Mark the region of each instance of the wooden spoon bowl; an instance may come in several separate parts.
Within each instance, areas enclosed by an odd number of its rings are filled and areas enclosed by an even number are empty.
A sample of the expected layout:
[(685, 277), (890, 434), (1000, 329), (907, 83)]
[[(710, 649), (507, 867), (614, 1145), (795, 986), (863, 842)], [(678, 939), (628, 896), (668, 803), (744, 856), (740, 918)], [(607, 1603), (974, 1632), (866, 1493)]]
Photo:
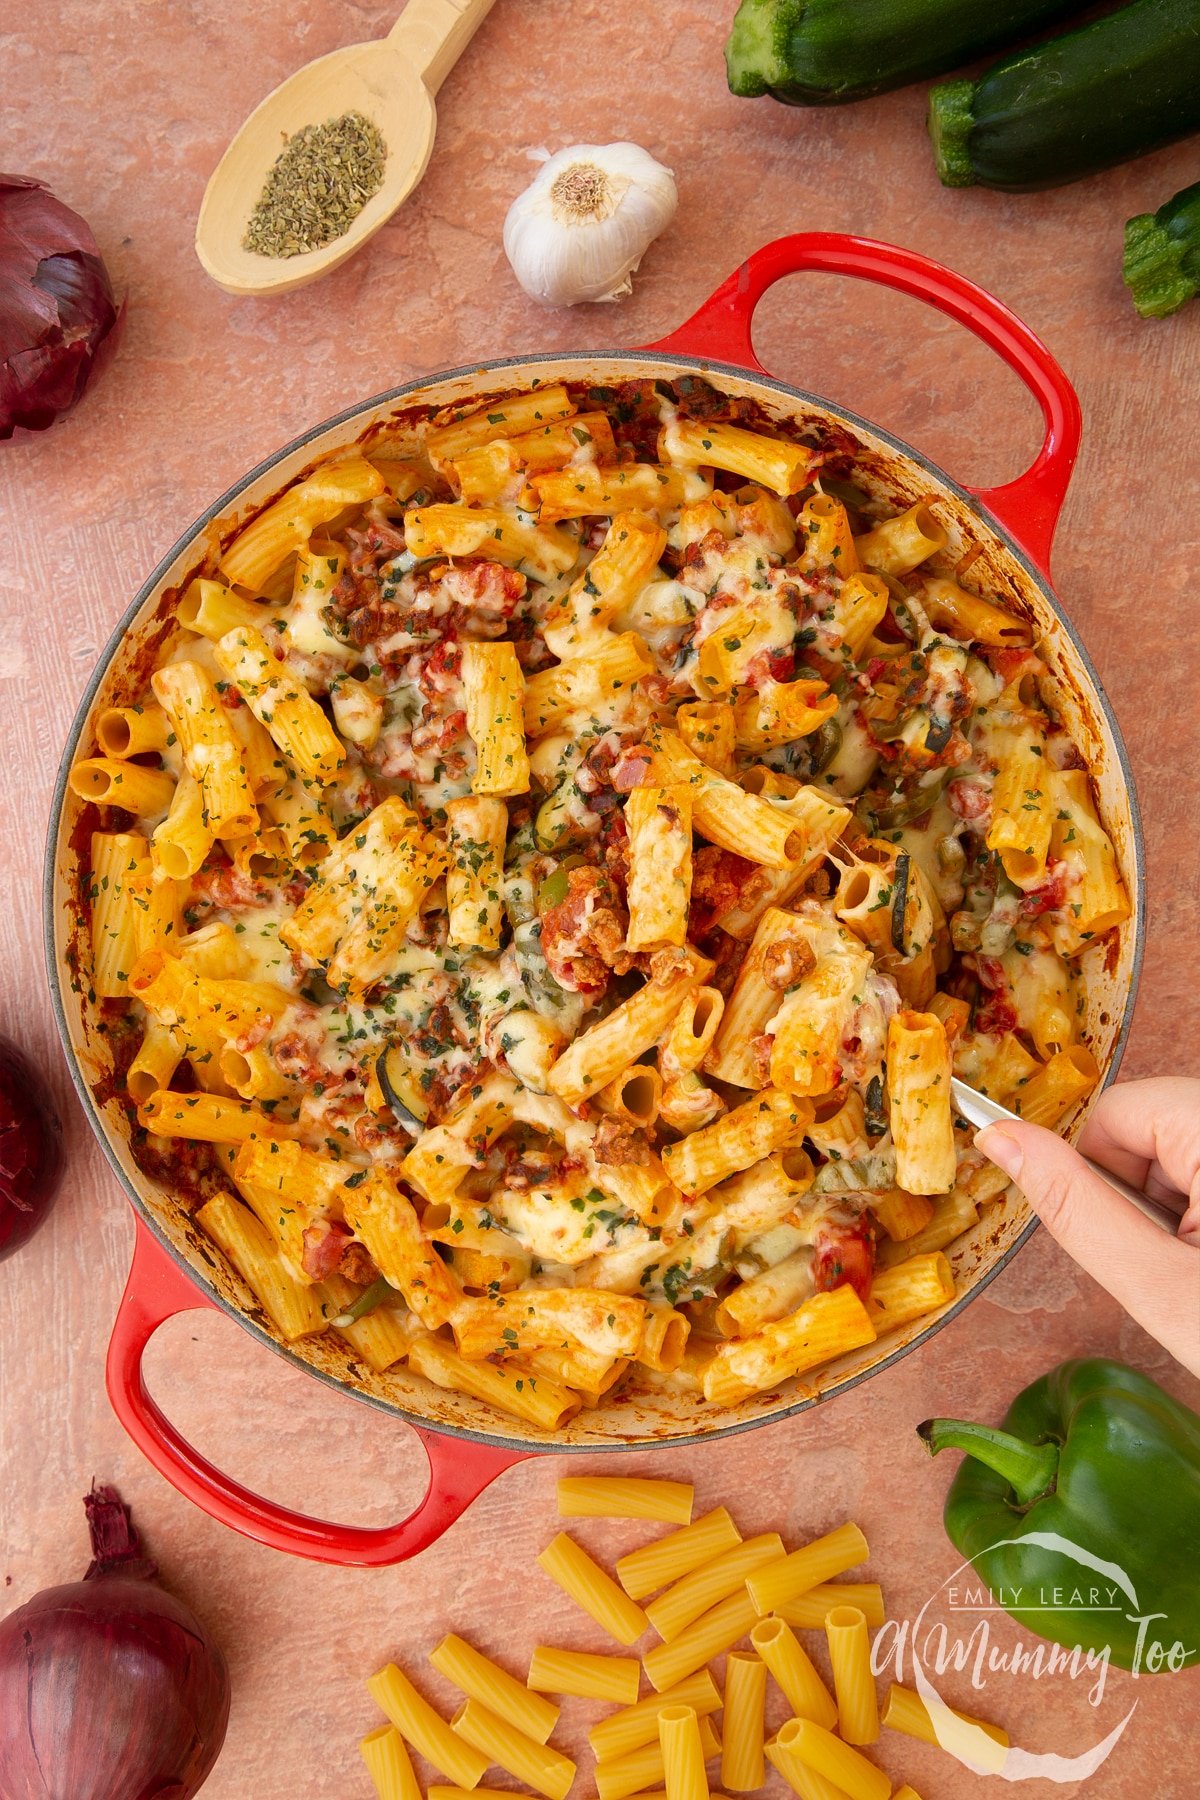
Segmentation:
[[(436, 129), (435, 94), (495, 0), (411, 0), (388, 38), (341, 47), (305, 66), (272, 91), (246, 120), (223, 155), (206, 188), (197, 223), (195, 246), (204, 269), (220, 286), (235, 294), (273, 294), (298, 288), (339, 266), (377, 231), (420, 183), (433, 151)], [(318, 249), (277, 259), (244, 249), (245, 230), (270, 170), (289, 138), (306, 126), (322, 123), (356, 111), (377, 125), (388, 150), (382, 185), (343, 234)]]

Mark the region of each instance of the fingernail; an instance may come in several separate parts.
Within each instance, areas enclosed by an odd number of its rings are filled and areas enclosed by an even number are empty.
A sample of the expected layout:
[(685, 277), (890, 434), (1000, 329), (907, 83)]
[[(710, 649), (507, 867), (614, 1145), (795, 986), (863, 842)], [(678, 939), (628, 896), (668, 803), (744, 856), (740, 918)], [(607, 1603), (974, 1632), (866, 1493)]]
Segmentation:
[(975, 1133), (974, 1142), (992, 1162), (998, 1166), (1011, 1178), (1018, 1178), (1023, 1164), (1023, 1151), (1018, 1141), (1000, 1126), (992, 1125), (983, 1128)]

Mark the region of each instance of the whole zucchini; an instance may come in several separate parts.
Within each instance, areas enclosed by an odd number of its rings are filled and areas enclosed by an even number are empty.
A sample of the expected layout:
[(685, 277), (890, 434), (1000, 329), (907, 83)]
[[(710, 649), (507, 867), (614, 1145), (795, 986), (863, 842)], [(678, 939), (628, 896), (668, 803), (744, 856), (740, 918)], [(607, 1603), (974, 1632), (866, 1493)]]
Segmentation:
[(771, 96), (788, 104), (807, 105), (849, 101), (942, 73), (1082, 8), (1080, 0), (741, 0), (726, 48), (728, 86), (741, 97)]
[(980, 185), (1017, 192), (1063, 184), (1142, 154), (1200, 127), (1200, 0), (1135, 0), (1128, 6), (1002, 60), (976, 80), (951, 81), (931, 90), (929, 122), (939, 177), (946, 186)]
[(1179, 309), (1188, 300), (1200, 294), (1200, 181), (1177, 193), (1154, 213), (1144, 213), (1128, 219), (1125, 229), (1123, 275), (1141, 317), (1165, 317)]

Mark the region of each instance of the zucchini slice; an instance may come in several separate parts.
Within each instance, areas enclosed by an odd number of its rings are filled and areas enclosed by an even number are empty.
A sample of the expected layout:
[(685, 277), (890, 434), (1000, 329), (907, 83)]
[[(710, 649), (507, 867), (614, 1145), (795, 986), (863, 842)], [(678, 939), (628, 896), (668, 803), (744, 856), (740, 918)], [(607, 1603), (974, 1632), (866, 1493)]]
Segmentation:
[(384, 1099), (402, 1127), (415, 1137), (421, 1134), (429, 1109), (426, 1101), (414, 1076), (411, 1065), (401, 1046), (394, 1041), (390, 1041), (379, 1054), (376, 1065), (376, 1077)]

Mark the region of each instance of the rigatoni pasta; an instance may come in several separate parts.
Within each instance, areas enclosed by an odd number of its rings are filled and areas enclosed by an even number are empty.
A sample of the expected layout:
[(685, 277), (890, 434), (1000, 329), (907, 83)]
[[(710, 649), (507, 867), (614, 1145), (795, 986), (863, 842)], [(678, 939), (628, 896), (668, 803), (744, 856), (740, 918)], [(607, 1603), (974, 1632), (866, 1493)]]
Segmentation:
[[(1100, 1078), (1083, 1030), (1089, 974), (1130, 914), (1119, 861), (1086, 770), (1055, 713), (1051, 672), (1028, 621), (980, 590), (936, 501), (894, 515), (863, 486), (825, 481), (848, 447), (811, 442), (695, 378), (603, 388), (559, 382), (419, 416), (316, 463), (250, 520), (224, 522), (161, 616), (152, 668), (97, 706), (94, 738), (68, 776), (89, 841), (90, 995), (129, 1016), (128, 1105), (134, 1156), (179, 1170), (181, 1190), (244, 1196), (298, 1288), (393, 1292), (377, 1324), (330, 1325), (329, 1351), (461, 1391), (537, 1432), (657, 1386), (727, 1412), (919, 1320), (951, 1297), (942, 1252), (1001, 1191), (948, 1102), (953, 1067), (1040, 1124), (1067, 1119)], [(316, 1199), (235, 1167), (239, 1144), (286, 1141), (343, 1171)]]
[(621, 1645), (633, 1645), (646, 1628), (645, 1614), (589, 1556), (586, 1551), (565, 1533), (559, 1533), (539, 1556), (538, 1563), (556, 1584)]
[(839, 1733), (845, 1742), (859, 1746), (877, 1742), (879, 1734), (879, 1719), (866, 1618), (860, 1609), (846, 1604), (831, 1608), (825, 1619), (825, 1629), (833, 1675)]
[(367, 1689), (404, 1740), (457, 1785), (470, 1790), (476, 1788), (488, 1766), (488, 1759), (442, 1718), (393, 1662), (366, 1681)]
[(794, 1751), (781, 1745), (778, 1734), (765, 1743), (764, 1750), (766, 1758), (780, 1775), (790, 1790), (802, 1800), (844, 1800), (844, 1793), (823, 1775), (800, 1759)]
[[(594, 1773), (598, 1800), (627, 1800), (628, 1796), (649, 1791), (662, 1791), (665, 1800), (665, 1789), (659, 1786), (665, 1781), (665, 1763), (656, 1720), (655, 1737), (637, 1748), (598, 1763)], [(708, 1760), (720, 1753), (720, 1741), (709, 1717), (699, 1720), (698, 1731), (702, 1755)]]
[(456, 1712), (451, 1722), (453, 1730), (483, 1754), (489, 1764), (496, 1764), (549, 1800), (565, 1800), (573, 1781), (576, 1766), (572, 1760), (549, 1746), (527, 1736), (508, 1718), (499, 1716), (475, 1699), (468, 1699)]
[(692, 1484), (665, 1480), (630, 1477), (585, 1476), (559, 1478), (556, 1490), (559, 1515), (565, 1517), (604, 1517), (649, 1519), (684, 1526), (690, 1524), (694, 1492)]
[(429, 1660), (436, 1670), (469, 1697), (478, 1701), (491, 1712), (501, 1711), (511, 1724), (538, 1743), (546, 1743), (558, 1722), (560, 1709), (529, 1689), (455, 1633), (449, 1633), (429, 1654)]
[(1002, 1751), (1010, 1744), (1009, 1736), (1004, 1729), (944, 1703), (939, 1707), (936, 1724), (929, 1708), (916, 1692), (894, 1682), (889, 1689), (882, 1717), (885, 1726), (931, 1744), (939, 1744), (959, 1750), (974, 1763), (997, 1770), (1004, 1759), (989, 1748), (988, 1740)]
[(165, 771), (154, 770), (137, 763), (110, 757), (95, 756), (73, 764), (68, 779), (70, 790), (81, 800), (117, 808), (137, 819), (160, 817), (172, 804), (175, 786), (173, 778)]
[(360, 1752), (380, 1800), (421, 1800), (421, 1791), (402, 1737), (394, 1726), (388, 1724), (369, 1733), (360, 1741)]
[(777, 1601), (774, 1609), (776, 1614), (791, 1626), (813, 1630), (823, 1628), (830, 1611), (839, 1606), (852, 1607), (862, 1612), (868, 1626), (873, 1629), (882, 1625), (885, 1617), (882, 1590), (876, 1582), (831, 1582), (819, 1583), (790, 1599)]
[(559, 1383), (533, 1374), (524, 1366), (499, 1366), (489, 1361), (466, 1359), (435, 1335), (427, 1334), (414, 1339), (407, 1354), (409, 1367), (439, 1388), (465, 1392), (550, 1434), (579, 1412), (582, 1402), (577, 1392)]
[(757, 1616), (754, 1603), (743, 1588), (717, 1604), (684, 1629), (670, 1642), (655, 1646), (643, 1658), (644, 1669), (653, 1686), (661, 1692), (682, 1682), (710, 1661), (735, 1645), (751, 1628)]
[(528, 1687), (539, 1691), (602, 1699), (626, 1706), (636, 1703), (640, 1678), (640, 1666), (636, 1659), (539, 1646), (534, 1651), (530, 1662)]
[(252, 627), (238, 626), (217, 642), (212, 653), (219, 666), (237, 688), (256, 719), (263, 725), (289, 764), (303, 779), (323, 785), (334, 779), (347, 760), (343, 744), (312, 695), (272, 653), (261, 633)]
[(757, 1654), (731, 1651), (726, 1660), (721, 1777), (722, 1788), (730, 1792), (750, 1792), (762, 1786), (764, 1777), (764, 1714), (767, 1667)]
[(327, 1319), (312, 1291), (292, 1274), (261, 1222), (229, 1195), (219, 1192), (206, 1201), (196, 1214), (204, 1230), (222, 1250), (244, 1280), (286, 1343), (324, 1331)]
[[(630, 1700), (593, 1726), (587, 1736), (596, 1765), (590, 1776), (597, 1800), (706, 1800), (709, 1766), (719, 1756), (722, 1786), (730, 1795), (759, 1791), (767, 1760), (801, 1800), (884, 1800), (891, 1778), (859, 1749), (876, 1743), (880, 1721), (869, 1650), (868, 1622), (883, 1622), (882, 1596), (878, 1584), (842, 1582), (806, 1588), (807, 1610), (794, 1599), (795, 1624), (827, 1639), (836, 1700), (781, 1613), (758, 1617), (745, 1585), (643, 1660), (656, 1691), (637, 1701), (638, 1663), (634, 1658), (539, 1646), (532, 1654), (527, 1687), (452, 1633), (429, 1655), (433, 1666), (471, 1697), (455, 1713), (450, 1731), (547, 1800), (564, 1800), (576, 1765), (548, 1740), (559, 1709), (541, 1698), (542, 1691)], [(398, 1730), (446, 1760), (455, 1754), (443, 1741), (447, 1726), (395, 1668), (388, 1668), (368, 1684), (394, 1723), (364, 1739), (363, 1754), (379, 1779), (391, 1779), (408, 1800), (413, 1775)], [(970, 1766), (999, 1769), (1008, 1740), (1004, 1732), (934, 1700), (931, 1712), (911, 1690), (892, 1686), (883, 1722), (932, 1743), (943, 1743)], [(867, 1546), (857, 1526), (847, 1525), (770, 1565), (789, 1565), (792, 1577), (862, 1555)], [(502, 1789), (433, 1784), (429, 1800), (502, 1800)], [(765, 1741), (765, 1711), (772, 1680), (781, 1690), (791, 1716)], [(728, 1651), (723, 1697), (704, 1660)], [(691, 1526), (671, 1535), (679, 1540), (697, 1529)], [(724, 1706), (719, 1732), (712, 1716)]]
[(503, 911), (503, 863), (508, 825), (507, 807), (502, 799), (468, 795), (449, 802), (446, 807), (449, 866), (447, 873), (448, 942), (456, 947), (496, 950), (501, 942)]
[(629, 923), (626, 940), (631, 951), (649, 951), (685, 946), (692, 881), (692, 810), (690, 789), (681, 784), (673, 788), (639, 788), (632, 791), (626, 803), (625, 818), (629, 841), (630, 865), (627, 888)]
[(811, 1719), (828, 1729), (838, 1722), (838, 1709), (810, 1658), (789, 1626), (776, 1616), (758, 1621), (750, 1633), (750, 1641), (784, 1695), (793, 1716)]
[(715, 1509), (690, 1525), (626, 1554), (616, 1563), (616, 1575), (631, 1598), (639, 1600), (678, 1580), (740, 1542), (740, 1533), (724, 1506)]
[(708, 1800), (709, 1790), (699, 1721), (693, 1708), (678, 1704), (662, 1708), (658, 1716), (659, 1739), (663, 1760), (663, 1787), (668, 1800)]
[(477, 765), (472, 785), (476, 795), (515, 796), (528, 790), (529, 766), (525, 743), (525, 682), (511, 643), (470, 643), (462, 649), (462, 671), (467, 729), (475, 745)]
[(610, 1761), (657, 1740), (657, 1719), (664, 1705), (685, 1705), (693, 1709), (701, 1719), (719, 1710), (724, 1702), (709, 1669), (700, 1669), (662, 1692), (656, 1692), (616, 1713), (607, 1716), (589, 1731), (589, 1742), (598, 1761)]
[(779, 1605), (844, 1572), (865, 1560), (869, 1552), (866, 1538), (856, 1523), (849, 1521), (747, 1577), (747, 1588), (758, 1615), (769, 1614)]
[(909, 1192), (923, 1196), (947, 1192), (954, 1186), (957, 1164), (950, 1090), (951, 1062), (944, 1027), (935, 1015), (902, 1010), (889, 1021), (887, 1048), (892, 1133), (896, 1146), (897, 1185)]
[(685, 1628), (720, 1601), (740, 1591), (754, 1571), (784, 1558), (784, 1546), (778, 1533), (766, 1533), (746, 1540), (686, 1575), (645, 1607), (646, 1618), (666, 1643), (679, 1636)]
[(777, 1735), (777, 1741), (785, 1754), (793, 1756), (820, 1774), (853, 1800), (888, 1800), (892, 1786), (889, 1776), (854, 1748), (833, 1735), (830, 1730), (808, 1718), (794, 1718), (784, 1724)]
[(159, 668), (151, 678), (152, 689), (168, 717), (178, 740), (185, 767), (199, 785), (203, 796), (204, 818), (214, 838), (233, 838), (250, 834), (258, 825), (258, 814), (247, 771), (244, 751), (239, 737), (206, 669), (199, 662), (181, 661)]

